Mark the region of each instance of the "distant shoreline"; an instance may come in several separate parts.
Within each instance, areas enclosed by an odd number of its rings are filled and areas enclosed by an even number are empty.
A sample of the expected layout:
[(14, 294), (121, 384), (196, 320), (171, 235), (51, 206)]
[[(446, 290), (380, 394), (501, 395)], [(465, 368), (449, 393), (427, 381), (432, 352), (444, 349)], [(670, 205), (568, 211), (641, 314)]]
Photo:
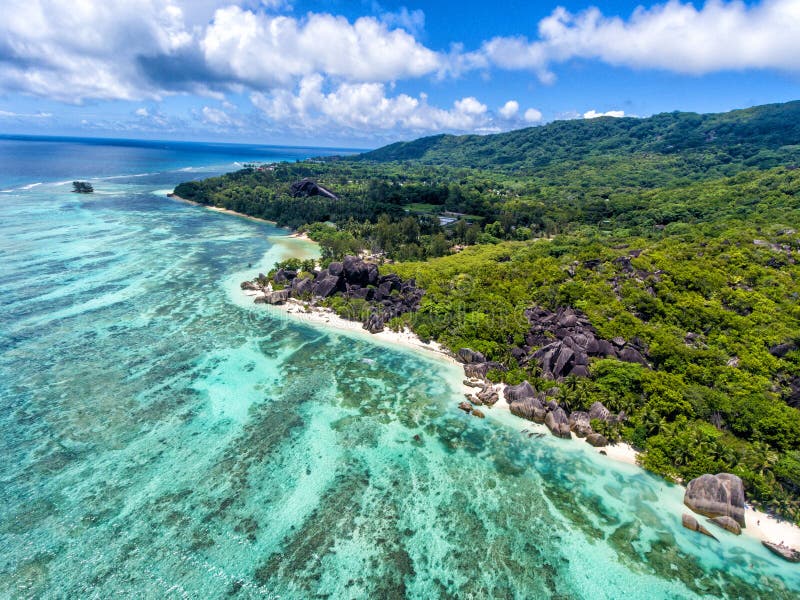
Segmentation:
[(242, 218), (256, 222), (263, 223), (276, 227), (290, 231), (289, 237), (301, 239), (316, 244), (305, 232), (299, 232), (289, 227), (281, 226), (275, 221), (256, 217), (225, 208), (207, 205), (194, 201), (183, 198), (172, 192), (166, 194), (166, 196), (171, 199), (191, 205), (203, 207), (207, 209), (215, 212)]

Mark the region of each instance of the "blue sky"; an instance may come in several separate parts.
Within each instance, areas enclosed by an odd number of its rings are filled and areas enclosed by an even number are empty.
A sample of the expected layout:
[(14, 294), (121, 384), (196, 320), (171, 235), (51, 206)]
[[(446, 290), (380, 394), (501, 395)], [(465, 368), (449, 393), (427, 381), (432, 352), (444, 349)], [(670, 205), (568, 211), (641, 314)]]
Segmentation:
[(539, 124), (556, 119), (646, 115), (675, 110), (714, 112), (759, 104), (800, 99), (800, 0), (690, 3), (674, 0), (666, 3), (606, 2), (540, 2), (463, 0), (459, 3), (357, 0), (107, 0), (103, 2), (52, 0), (4, 0), (4, 17), (0, 22), (0, 133), (16, 133), (211, 140), (369, 147), (440, 132), (485, 133)]

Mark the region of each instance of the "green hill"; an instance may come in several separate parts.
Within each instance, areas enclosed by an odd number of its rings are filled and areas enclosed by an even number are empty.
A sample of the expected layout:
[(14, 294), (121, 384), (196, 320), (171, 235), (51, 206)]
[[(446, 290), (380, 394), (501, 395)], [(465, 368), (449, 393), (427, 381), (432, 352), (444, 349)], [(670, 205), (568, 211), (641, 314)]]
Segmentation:
[[(423, 338), (436, 340), (452, 350), (470, 346), (496, 363), (487, 377), (512, 384), (526, 379), (539, 391), (559, 386), (558, 402), (574, 411), (598, 401), (629, 416), (622, 425), (602, 429), (609, 438), (623, 438), (640, 449), (644, 466), (669, 478), (685, 480), (706, 472), (732, 471), (743, 478), (749, 500), (800, 523), (800, 234), (800, 101), (716, 114), (670, 113), (644, 118), (573, 120), (489, 136), (435, 136), (394, 144), (361, 155), (245, 169), (225, 176), (180, 184), (178, 196), (307, 229), (322, 246), (325, 263), (367, 249), (395, 262), (383, 270), (414, 278), (426, 290), (419, 311), (394, 319), (388, 326), (408, 326)], [(582, 312), (603, 339), (635, 340), (649, 366), (593, 356), (580, 376), (553, 381), (531, 357), (547, 340), (530, 336), (525, 311), (535, 306), (549, 312), (566, 306)], [(336, 193), (336, 198), (295, 195), (292, 183), (308, 177)], [(358, 314), (364, 302), (339, 294), (329, 304), (343, 314)]]
[(546, 125), (486, 136), (470, 135), (461, 136), (439, 135), (408, 142), (400, 142), (356, 156), (352, 160), (383, 162), (398, 161), (414, 161), (425, 164), (446, 164), (450, 166), (531, 170), (566, 161), (589, 161), (599, 156), (607, 159), (609, 155), (709, 156), (718, 166), (731, 163), (749, 167), (766, 168), (797, 161), (800, 153), (800, 101), (782, 104), (772, 104), (718, 114), (665, 113), (646, 118), (618, 118), (604, 117), (588, 120), (557, 121)]

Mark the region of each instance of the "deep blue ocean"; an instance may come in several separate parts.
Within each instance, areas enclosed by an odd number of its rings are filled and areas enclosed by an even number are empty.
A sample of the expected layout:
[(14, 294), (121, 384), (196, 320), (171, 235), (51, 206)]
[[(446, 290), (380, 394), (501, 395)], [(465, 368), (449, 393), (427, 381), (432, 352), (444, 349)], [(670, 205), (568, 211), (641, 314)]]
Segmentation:
[[(680, 527), (682, 491), (632, 465), (610, 461), (583, 442), (522, 435), (520, 429), (540, 430), (496, 409), (481, 421), (458, 411), (461, 374), (457, 367), (428, 355), (374, 341), (368, 334), (339, 332), (248, 301), (237, 284), (287, 256), (315, 254), (316, 248), (278, 228), (167, 199), (166, 193), (181, 181), (231, 171), (250, 161), (295, 160), (332, 152), (323, 149), (156, 142), (0, 139), (0, 598), (584, 598), (588, 599), (733, 598), (798, 598), (800, 570), (770, 555), (755, 538), (717, 531), (718, 542)], [(96, 193), (82, 196), (69, 192), (72, 179), (91, 180)]]

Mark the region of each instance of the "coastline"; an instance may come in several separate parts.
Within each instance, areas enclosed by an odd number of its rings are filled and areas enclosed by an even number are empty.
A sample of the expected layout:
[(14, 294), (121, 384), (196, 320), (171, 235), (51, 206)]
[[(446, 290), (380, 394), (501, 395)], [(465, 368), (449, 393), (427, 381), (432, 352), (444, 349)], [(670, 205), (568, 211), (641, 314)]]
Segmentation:
[[(461, 366), (448, 351), (435, 342), (425, 343), (407, 328), (400, 332), (385, 329), (381, 332), (372, 334), (364, 330), (359, 322), (344, 319), (331, 310), (323, 307), (309, 307), (296, 299), (289, 299), (284, 305), (269, 305), (283, 313), (291, 316), (298, 321), (315, 325), (321, 325), (348, 332), (358, 334), (366, 339), (382, 341), (391, 345), (396, 345), (422, 352), (429, 356), (433, 356), (455, 366)], [(255, 298), (262, 292), (243, 290), (244, 295)], [(294, 235), (295, 238), (302, 239), (300, 235)]]
[[(264, 223), (290, 231), (290, 228), (279, 226), (277, 222), (261, 218), (256, 217), (228, 209), (220, 207), (206, 205), (201, 203), (183, 198), (171, 192), (166, 194), (167, 198), (195, 206), (199, 206), (211, 211), (247, 219), (255, 222)], [(305, 236), (301, 238), (313, 243), (316, 243), (305, 235), (294, 232), (289, 237), (298, 237)]]
[[(400, 332), (388, 330), (372, 334), (365, 331), (359, 322), (344, 319), (326, 307), (310, 306), (291, 298), (284, 305), (266, 305), (296, 320), (313, 325), (328, 327), (371, 340), (391, 345), (400, 346), (423, 354), (436, 360), (443, 360), (452, 366), (463, 367), (450, 352), (435, 342), (425, 343), (407, 328)], [(741, 530), (743, 534), (760, 541), (783, 542), (796, 549), (800, 549), (800, 527), (790, 522), (781, 520), (746, 505), (746, 527)], [(486, 416), (501, 421), (503, 425), (540, 430), (549, 435), (549, 430), (543, 425), (537, 424), (512, 414), (504, 396), (502, 384), (494, 384), (500, 399), (491, 407), (481, 407)], [(641, 468), (637, 461), (638, 452), (627, 443), (619, 443), (599, 448), (591, 448), (591, 452), (616, 462)], [(585, 440), (574, 437), (564, 443), (587, 446)], [(473, 392), (474, 388), (460, 382), (461, 395)], [(250, 290), (242, 290), (243, 295), (254, 298), (262, 293)], [(290, 237), (300, 238), (303, 234), (295, 234)], [(686, 512), (693, 514), (687, 507)]]

